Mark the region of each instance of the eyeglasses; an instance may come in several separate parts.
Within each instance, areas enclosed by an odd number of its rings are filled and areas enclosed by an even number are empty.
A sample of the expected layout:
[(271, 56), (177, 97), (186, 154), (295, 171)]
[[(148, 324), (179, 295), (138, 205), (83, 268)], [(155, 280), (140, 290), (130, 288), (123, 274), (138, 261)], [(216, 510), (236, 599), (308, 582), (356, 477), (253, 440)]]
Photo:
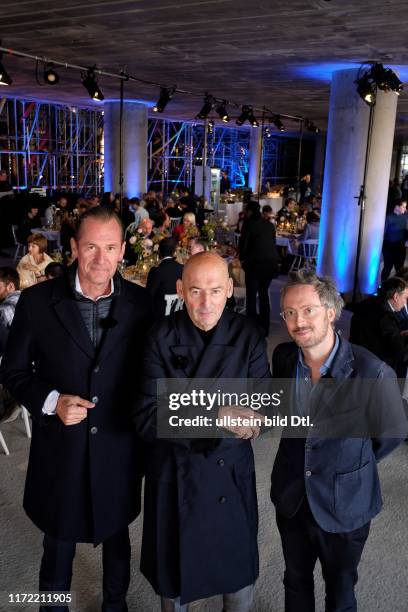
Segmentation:
[(285, 321), (291, 321), (297, 318), (300, 314), (303, 319), (311, 319), (317, 315), (317, 309), (322, 308), (326, 308), (326, 305), (311, 305), (301, 308), (299, 311), (291, 308), (286, 309), (279, 314)]

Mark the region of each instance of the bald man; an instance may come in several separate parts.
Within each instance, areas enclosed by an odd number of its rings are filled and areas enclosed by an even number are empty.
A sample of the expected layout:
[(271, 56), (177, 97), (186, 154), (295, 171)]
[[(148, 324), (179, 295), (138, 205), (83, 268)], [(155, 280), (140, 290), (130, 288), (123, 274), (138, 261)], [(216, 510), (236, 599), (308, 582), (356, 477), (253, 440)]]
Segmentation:
[[(177, 293), (184, 300), (185, 308), (158, 323), (152, 332), (146, 350), (144, 364), (144, 385), (139, 402), (134, 412), (134, 420), (138, 431), (149, 443), (145, 489), (145, 504), (141, 570), (162, 600), (162, 612), (187, 612), (189, 603), (222, 594), (224, 612), (246, 612), (250, 610), (253, 600), (253, 585), (258, 575), (257, 529), (258, 518), (253, 454), (250, 439), (259, 435), (258, 427), (248, 426), (231, 426), (234, 437), (162, 440), (156, 434), (157, 402), (157, 379), (211, 379), (216, 389), (223, 379), (269, 378), (270, 374), (263, 333), (252, 321), (225, 308), (227, 298), (232, 295), (233, 285), (225, 261), (215, 253), (204, 252), (192, 256), (184, 267), (182, 278), (177, 281)], [(217, 416), (236, 415), (239, 409), (234, 406), (217, 409)], [(256, 414), (247, 408), (245, 415), (250, 416)]]

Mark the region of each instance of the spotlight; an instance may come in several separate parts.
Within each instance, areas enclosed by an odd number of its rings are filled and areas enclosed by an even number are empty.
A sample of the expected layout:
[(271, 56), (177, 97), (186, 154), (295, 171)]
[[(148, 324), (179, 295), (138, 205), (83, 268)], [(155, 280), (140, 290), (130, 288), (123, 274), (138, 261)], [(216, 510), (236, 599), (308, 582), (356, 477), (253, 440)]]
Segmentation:
[(304, 124), (306, 129), (310, 132), (312, 132), (318, 134), (320, 130), (319, 129), (311, 120), (307, 119), (305, 119), (305, 123)]
[(395, 73), (391, 69), (385, 68), (382, 64), (378, 63), (373, 65), (370, 71), (370, 75), (372, 79), (378, 87), (380, 89), (383, 91), (393, 91), (399, 95), (403, 88), (402, 83)]
[(216, 111), (222, 121), (226, 123), (230, 121), (230, 118), (226, 109), (227, 104), (227, 100), (224, 100), (216, 107)]
[(12, 80), (8, 73), (7, 72), (2, 62), (0, 60), (0, 85), (10, 85), (12, 84)]
[(97, 101), (102, 101), (104, 98), (104, 96), (97, 84), (95, 73), (93, 68), (89, 68), (86, 74), (82, 78), (82, 83), (88, 92), (91, 98)]
[(44, 80), (46, 84), (54, 85), (58, 83), (59, 81), (59, 76), (54, 69), (52, 63), (49, 63), (44, 66)]
[(204, 102), (203, 106), (200, 111), (196, 116), (196, 118), (201, 119), (206, 119), (213, 108), (214, 106), (214, 99), (211, 95), (207, 94), (206, 94), (204, 98)]
[(283, 124), (279, 115), (275, 115), (269, 119), (269, 122), (274, 124), (277, 129), (282, 132), (286, 131), (285, 130), (285, 128)]
[(251, 110), (250, 107), (245, 105), (246, 106), (242, 106), (241, 113), (241, 114), (236, 120), (236, 124), (240, 126), (244, 124), (244, 123), (248, 118), (250, 110)]
[(236, 120), (236, 124), (240, 126), (244, 124), (246, 120), (247, 121), (254, 127), (259, 127), (259, 123), (255, 117), (253, 113), (253, 111), (251, 107), (247, 105), (243, 105), (241, 110), (242, 110), (241, 114)]
[(265, 135), (267, 138), (271, 138), (271, 133), (269, 127), (266, 127), (265, 130)]
[(172, 98), (175, 92), (175, 87), (170, 88), (162, 87), (161, 86), (159, 98), (156, 104), (153, 108), (153, 112), (158, 112), (160, 113), (164, 111), (167, 105)]
[(369, 73), (365, 73), (361, 78), (356, 80), (357, 88), (357, 92), (362, 99), (370, 106), (374, 105), (376, 100), (375, 87), (374, 83), (372, 81), (369, 76)]

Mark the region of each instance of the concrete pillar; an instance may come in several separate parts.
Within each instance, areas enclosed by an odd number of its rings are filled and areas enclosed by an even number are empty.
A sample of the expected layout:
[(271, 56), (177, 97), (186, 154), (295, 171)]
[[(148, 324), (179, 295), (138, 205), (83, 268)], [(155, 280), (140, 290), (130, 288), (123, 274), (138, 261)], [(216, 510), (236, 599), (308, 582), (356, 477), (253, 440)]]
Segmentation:
[(248, 182), (249, 186), (254, 193), (258, 193), (261, 189), (261, 185), (259, 185), (260, 172), (262, 160), (262, 132), (261, 128), (251, 128), (250, 136), (249, 155), (249, 175)]
[[(318, 264), (318, 273), (332, 276), (341, 292), (348, 293), (353, 290), (360, 212), (358, 198), (363, 180), (367, 146), (370, 109), (357, 93), (355, 82), (358, 70), (345, 70), (334, 73), (332, 82), (327, 140)], [(365, 208), (358, 279), (358, 289), (361, 294), (370, 294), (377, 288), (381, 253), (396, 113), (397, 97), (395, 93), (378, 91), (373, 120), (371, 140), (368, 155)]]
[[(147, 108), (144, 104), (128, 101), (123, 104), (122, 138), (123, 142), (123, 157), (124, 195), (128, 197), (140, 197), (147, 189), (147, 135), (148, 131)], [(120, 192), (119, 179), (120, 175), (119, 166), (120, 153), (119, 140), (120, 101), (109, 101), (104, 103), (104, 191)]]

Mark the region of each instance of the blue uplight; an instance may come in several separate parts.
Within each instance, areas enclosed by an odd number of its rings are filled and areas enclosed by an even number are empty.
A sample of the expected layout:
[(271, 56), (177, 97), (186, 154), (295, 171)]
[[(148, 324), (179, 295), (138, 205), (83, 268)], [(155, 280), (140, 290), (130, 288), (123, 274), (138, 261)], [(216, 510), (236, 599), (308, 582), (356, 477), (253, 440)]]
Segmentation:
[[(330, 82), (332, 78), (333, 73), (340, 70), (353, 69), (358, 69), (362, 64), (359, 62), (340, 62), (330, 63), (332, 62), (304, 65), (294, 65), (290, 68), (294, 74), (301, 77), (314, 79), (326, 82)], [(384, 66), (391, 69), (396, 72), (400, 79), (404, 82), (408, 82), (408, 65), (391, 65), (384, 62)], [(367, 64), (367, 71), (369, 67), (369, 64)]]

